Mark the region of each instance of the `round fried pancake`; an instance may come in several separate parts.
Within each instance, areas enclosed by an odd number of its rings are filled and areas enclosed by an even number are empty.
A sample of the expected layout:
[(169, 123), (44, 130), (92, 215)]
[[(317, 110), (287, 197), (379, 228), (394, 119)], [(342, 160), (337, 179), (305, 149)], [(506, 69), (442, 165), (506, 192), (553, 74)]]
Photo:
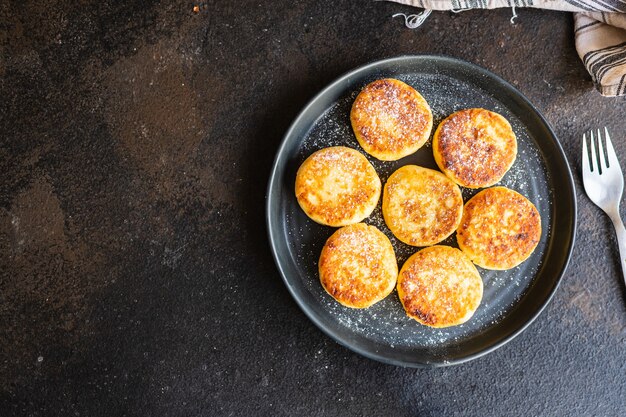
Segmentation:
[(398, 277), (397, 289), (400, 300), (408, 316), (425, 325), (438, 328), (458, 325), (467, 321), (474, 313), (482, 300), (483, 290), (483, 282), (476, 268), (465, 254), (459, 250), (448, 246), (434, 246), (424, 249), (414, 254), (406, 261), (401, 270)]
[(413, 153), (419, 149), (428, 139), (432, 130), (433, 120), (431, 109), (423, 97), (412, 87), (396, 79), (381, 79), (368, 84), (359, 94), (353, 104), (350, 116), (352, 127), (359, 143), (367, 153), (380, 160), (389, 161), (396, 160)]
[(309, 156), (299, 168), (296, 177), (295, 192), (298, 203), (305, 213), (313, 220), (321, 224), (336, 227), (357, 223), (368, 217), (377, 205), (381, 190), (381, 182), (374, 168), (360, 152), (346, 147), (339, 146), (321, 149)]
[(370, 306), (386, 297), (394, 288), (398, 273), (398, 267), (393, 248), (388, 238), (374, 226), (369, 226), (363, 223), (342, 227), (334, 233), (327, 241), (322, 250), (319, 262), (320, 281), (325, 290), (342, 305), (354, 308), (365, 308)]
[(466, 203), (461, 223), (457, 231), (457, 239), (459, 247), (477, 265), (485, 269), (500, 270), (512, 268), (518, 265), (528, 258), (537, 246), (541, 236), (541, 219), (536, 207), (526, 198), (520, 194), (505, 187), (492, 187), (478, 193)]
[(459, 185), (470, 188), (479, 188), (491, 186), (501, 180), (514, 162), (517, 154), (517, 144), (516, 137), (508, 121), (502, 115), (483, 109), (467, 109), (454, 113), (440, 123), (433, 137), (433, 151), (436, 163), (444, 173)]
[(413, 165), (408, 165), (400, 168), (390, 176), (384, 187), (382, 209), (385, 222), (394, 235), (404, 243), (415, 246), (428, 246), (440, 242), (452, 234), (458, 226), (461, 219), (463, 208), (463, 202), (461, 192), (458, 186), (443, 174), (437, 171)]

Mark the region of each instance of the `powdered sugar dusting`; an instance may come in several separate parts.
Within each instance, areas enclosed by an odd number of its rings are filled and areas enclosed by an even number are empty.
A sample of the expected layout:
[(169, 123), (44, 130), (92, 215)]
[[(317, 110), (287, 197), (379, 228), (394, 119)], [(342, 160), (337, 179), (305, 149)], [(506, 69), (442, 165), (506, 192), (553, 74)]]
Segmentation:
[(381, 79), (368, 84), (358, 95), (353, 104), (351, 116), (361, 140), (368, 152), (378, 156), (390, 153), (397, 155), (406, 155), (419, 146), (423, 140), (430, 121), (430, 115), (428, 107), (420, 95), (404, 84), (392, 79)]
[[(314, 303), (328, 313), (328, 320), (336, 326), (346, 328), (356, 335), (396, 349), (409, 349), (422, 348), (435, 349), (453, 346), (497, 324), (512, 308), (533, 282), (542, 263), (551, 231), (549, 226), (552, 222), (550, 178), (538, 144), (543, 138), (534, 138), (523, 123), (508, 107), (474, 85), (442, 74), (422, 73), (395, 77), (417, 89), (431, 106), (434, 119), (434, 129), (443, 118), (460, 109), (479, 107), (498, 112), (510, 122), (518, 141), (518, 156), (512, 167), (499, 184), (520, 192), (535, 204), (540, 214), (543, 227), (541, 241), (529, 260), (508, 271), (489, 271), (478, 268), (485, 286), (483, 300), (474, 316), (466, 324), (446, 329), (435, 329), (424, 326), (407, 317), (398, 299), (396, 291), (382, 301), (367, 309), (359, 310), (343, 307), (325, 292), (320, 284), (317, 267), (320, 253), (325, 241), (336, 229), (318, 225), (305, 216), (294, 201), (285, 204), (288, 239), (291, 245), (291, 255), (300, 270), (300, 276)], [(341, 145), (353, 148), (364, 154), (374, 166), (384, 184), (391, 173), (401, 166), (411, 164), (437, 169), (429, 142), (414, 154), (394, 162), (381, 162), (364, 153), (358, 144), (351, 127), (349, 116), (352, 103), (362, 87), (374, 79), (366, 79), (362, 84), (342, 97), (319, 118), (305, 137), (298, 152), (292, 156), (291, 169), (293, 175), (289, 180), (294, 182), (296, 169), (311, 153), (324, 147)], [(408, 257), (419, 249), (400, 242), (391, 233), (383, 221), (380, 202), (366, 223), (377, 227), (388, 236), (394, 248), (400, 268)], [(461, 189), (465, 202), (480, 190)], [(456, 239), (453, 235), (441, 243), (456, 247)], [(285, 186), (293, 187), (293, 182)]]
[(448, 173), (454, 176), (459, 182), (472, 187), (482, 187), (503, 176), (515, 160), (515, 136), (505, 120), (496, 113), (487, 110), (474, 108), (460, 111), (455, 113), (440, 123), (437, 147), (442, 159), (442, 163)]

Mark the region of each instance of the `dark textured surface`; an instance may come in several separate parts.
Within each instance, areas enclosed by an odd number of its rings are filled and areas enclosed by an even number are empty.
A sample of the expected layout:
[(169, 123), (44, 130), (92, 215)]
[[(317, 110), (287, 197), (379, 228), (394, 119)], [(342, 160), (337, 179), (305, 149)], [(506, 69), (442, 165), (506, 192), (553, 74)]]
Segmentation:
[(195, 14), (191, 2), (85, 1), (0, 1), (0, 353), (0, 416), (223, 415), (573, 415), (623, 415), (626, 411), (626, 309), (615, 242), (607, 219), (579, 192), (579, 233), (571, 265), (554, 299), (537, 321), (511, 343), (481, 359), (457, 367), (429, 370), (396, 368), (360, 357), (324, 336), (298, 309), (280, 279), (268, 249), (264, 220), (264, 194), (271, 162), (281, 138), (292, 119), (313, 94), (341, 73), (371, 60), (408, 53), (444, 53), (482, 65), (518, 86), (552, 123), (579, 181), (579, 136), (586, 128), (607, 125), (614, 133), (618, 154), (626, 163), (625, 99), (606, 99), (597, 94), (574, 49), (571, 16), (565, 13), (518, 9), (516, 24), (509, 24), (510, 10), (433, 13), (423, 28), (411, 32), (390, 14), (411, 9), (389, 3), (343, 1), (205, 2)]

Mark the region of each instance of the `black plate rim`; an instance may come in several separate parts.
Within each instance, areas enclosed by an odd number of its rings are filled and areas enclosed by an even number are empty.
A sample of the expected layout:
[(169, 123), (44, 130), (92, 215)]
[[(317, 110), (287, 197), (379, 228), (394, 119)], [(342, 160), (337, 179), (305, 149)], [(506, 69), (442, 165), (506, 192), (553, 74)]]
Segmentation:
[[(516, 88), (501, 77), (482, 67), (467, 61), (444, 55), (425, 54), (427, 55), (403, 55), (370, 62), (347, 72), (337, 78), (325, 87), (311, 99), (306, 104), (291, 124), (282, 139), (273, 162), (266, 193), (266, 224), (271, 252), (282, 279), (292, 297), (303, 312), (320, 330), (339, 344), (367, 358), (391, 365), (418, 368), (429, 368), (450, 366), (464, 363), (483, 356), (499, 348), (512, 340), (530, 326), (543, 311), (553, 298), (560, 284), (570, 262), (576, 238), (578, 209), (573, 175), (564, 151), (551, 126), (538, 109)], [(375, 70), (379, 67), (404, 61), (415, 59), (446, 62), (465, 67), (486, 77), (496, 80), (532, 110), (548, 132), (564, 168), (563, 172), (567, 178), (569, 196), (568, 201), (573, 213), (570, 224), (571, 234), (563, 263), (546, 298), (532, 315), (517, 329), (501, 340), (484, 349), (457, 359), (435, 362), (411, 362), (398, 360), (368, 351), (352, 345), (344, 340), (321, 322), (308, 306), (295, 292), (279, 258), (275, 233), (276, 227), (272, 220), (272, 211), (277, 203), (271, 196), (275, 193), (275, 188), (279, 186), (277, 178), (280, 167), (281, 157), (285, 155), (285, 149), (297, 126), (319, 99), (325, 96), (339, 84), (343, 83), (352, 76), (363, 72)]]

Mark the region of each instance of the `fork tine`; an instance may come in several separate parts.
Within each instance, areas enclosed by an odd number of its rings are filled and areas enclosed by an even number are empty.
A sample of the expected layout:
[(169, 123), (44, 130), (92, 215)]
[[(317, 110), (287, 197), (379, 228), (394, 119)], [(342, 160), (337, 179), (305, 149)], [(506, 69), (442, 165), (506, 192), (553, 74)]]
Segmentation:
[(608, 161), (609, 167), (619, 167), (619, 163), (609, 135), (607, 128), (605, 127), (606, 147), (607, 151)]
[(602, 135), (600, 129), (598, 129), (598, 160), (600, 169), (603, 173), (605, 170), (606, 172), (607, 166), (606, 158), (604, 153)]
[(582, 159), (583, 173), (589, 172), (591, 171), (589, 161), (589, 155), (588, 151), (587, 146), (586, 134), (583, 134), (582, 153)]
[(590, 134), (591, 160), (591, 171), (599, 174), (598, 170), (596, 153), (595, 148), (593, 131), (591, 131)]

